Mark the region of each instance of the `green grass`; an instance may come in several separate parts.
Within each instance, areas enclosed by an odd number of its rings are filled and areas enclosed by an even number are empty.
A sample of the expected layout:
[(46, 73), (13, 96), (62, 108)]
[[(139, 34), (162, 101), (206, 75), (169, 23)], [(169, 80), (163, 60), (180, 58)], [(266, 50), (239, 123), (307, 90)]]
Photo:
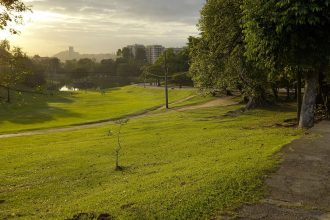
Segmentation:
[(194, 97), (190, 98), (190, 99), (183, 102), (171, 104), (170, 108), (179, 108), (184, 106), (185, 107), (194, 105), (198, 104), (202, 104), (213, 100), (217, 98), (216, 97), (208, 96), (197, 95)]
[[(14, 100), (13, 104), (0, 104), (0, 133), (7, 133), (20, 131), (54, 127), (64, 126), (120, 117), (125, 115), (137, 113), (164, 104), (164, 91), (160, 89), (146, 89), (136, 86), (129, 86), (110, 90), (103, 94), (99, 92), (64, 92), (54, 96), (42, 96), (38, 95), (34, 96), (28, 95), (20, 96)], [(193, 90), (169, 90), (170, 101), (173, 102), (185, 98), (197, 92)]]
[(273, 126), (276, 122), (281, 122), (285, 119), (294, 117), (294, 109), (263, 109), (252, 111), (238, 117), (224, 117), (223, 114), (239, 106), (195, 110), (188, 112), (170, 112), (132, 120), (123, 128), (121, 164), (126, 169), (122, 172), (114, 172), (116, 139), (107, 135), (109, 130), (116, 130), (117, 126), (113, 125), (71, 132), (5, 139), (1, 139), (0, 154), (0, 181), (1, 201), (0, 218), (11, 216), (21, 219), (65, 219), (80, 213), (108, 213), (117, 219), (207, 219), (233, 209), (246, 202), (255, 202), (263, 196), (263, 176), (277, 164), (277, 160), (274, 156), (284, 145), (301, 136), (300, 132), (292, 128)]

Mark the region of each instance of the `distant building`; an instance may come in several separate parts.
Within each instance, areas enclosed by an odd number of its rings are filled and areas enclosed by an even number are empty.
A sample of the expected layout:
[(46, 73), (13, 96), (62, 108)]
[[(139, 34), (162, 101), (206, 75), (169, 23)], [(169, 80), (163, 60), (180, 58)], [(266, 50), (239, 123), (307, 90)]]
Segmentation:
[(128, 47), (133, 57), (136, 57), (137, 53), (137, 52), (139, 49), (146, 50), (146, 47), (143, 45), (137, 44), (133, 44), (135, 45), (129, 45), (128, 44), (127, 49)]
[(74, 51), (74, 47), (72, 46), (69, 47), (69, 53), (68, 51), (69, 55), (68, 53), (69, 59), (75, 59), (75, 55), (76, 55)]
[(146, 47), (146, 51), (147, 61), (152, 64), (154, 64), (161, 55), (165, 50), (165, 48), (161, 45), (150, 45)]
[(63, 62), (67, 61), (68, 60), (77, 60), (86, 58), (95, 60), (95, 61), (99, 62), (106, 59), (111, 59), (116, 60), (117, 58), (116, 54), (80, 54), (79, 52), (75, 52), (74, 49), (74, 47), (70, 46), (68, 50), (60, 52), (53, 56), (53, 57), (57, 57), (59, 59)]

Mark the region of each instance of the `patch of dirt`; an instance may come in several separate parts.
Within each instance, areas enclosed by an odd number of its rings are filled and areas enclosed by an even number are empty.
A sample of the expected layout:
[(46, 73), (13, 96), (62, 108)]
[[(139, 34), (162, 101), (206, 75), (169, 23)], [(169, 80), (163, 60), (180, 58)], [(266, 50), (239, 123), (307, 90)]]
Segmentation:
[[(227, 216), (222, 218), (229, 219), (236, 219), (257, 220), (261, 219), (274, 220), (330, 220), (330, 141), (330, 121), (323, 121), (308, 132), (306, 136), (287, 145), (282, 151), (283, 161), (276, 172), (270, 175), (266, 182), (269, 193), (268, 197), (257, 204), (253, 205), (246, 205), (237, 211), (237, 216)], [(316, 137), (318, 138), (310, 138), (310, 136)]]
[(206, 108), (216, 107), (221, 106), (226, 106), (235, 105), (238, 103), (232, 99), (234, 98), (232, 97), (222, 97), (224, 98), (219, 98), (208, 102), (203, 104), (190, 106), (184, 107), (175, 110), (181, 112), (191, 110)]
[(97, 219), (98, 220), (110, 220), (115, 219), (109, 214), (100, 214)]
[(94, 213), (80, 213), (75, 215), (74, 214), (73, 218), (67, 219), (65, 220), (112, 220), (114, 219), (111, 215), (106, 213), (98, 215)]

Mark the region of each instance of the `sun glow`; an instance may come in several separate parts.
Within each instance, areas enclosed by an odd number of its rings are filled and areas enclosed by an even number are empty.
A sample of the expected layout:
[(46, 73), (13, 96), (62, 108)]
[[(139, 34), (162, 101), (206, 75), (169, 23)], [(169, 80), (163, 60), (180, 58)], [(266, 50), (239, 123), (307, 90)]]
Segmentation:
[(12, 29), (16, 30), (20, 33), (27, 31), (28, 33), (30, 25), (33, 24), (47, 24), (47, 23), (56, 21), (60, 20), (61, 15), (44, 11), (34, 11), (32, 12), (27, 12), (22, 15), (23, 17), (23, 23), (21, 24), (16, 24), (12, 22), (10, 23), (9, 24), (5, 30), (1, 30), (0, 33), (0, 40), (4, 40), (5, 39), (10, 40), (14, 40), (18, 36), (13, 34), (8, 30)]

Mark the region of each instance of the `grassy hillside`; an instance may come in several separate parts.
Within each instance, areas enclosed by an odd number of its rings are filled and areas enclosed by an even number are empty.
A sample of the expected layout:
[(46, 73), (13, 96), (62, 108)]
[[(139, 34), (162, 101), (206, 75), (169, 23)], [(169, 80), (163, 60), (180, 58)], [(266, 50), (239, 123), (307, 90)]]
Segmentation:
[[(11, 216), (23, 219), (63, 219), (72, 217), (79, 213), (92, 213), (96, 216), (105, 212), (118, 219), (207, 219), (225, 211), (229, 211), (243, 203), (255, 201), (262, 196), (263, 175), (275, 166), (276, 160), (273, 156), (284, 145), (299, 137), (301, 133), (294, 129), (274, 125), (286, 119), (294, 117), (294, 109), (270, 109), (256, 110), (237, 117), (224, 117), (223, 113), (237, 108), (237, 106), (195, 110), (188, 112), (171, 112), (132, 120), (123, 128), (122, 139), (123, 147), (120, 162), (125, 168), (123, 172), (114, 171), (115, 162), (114, 151), (116, 147), (116, 138), (108, 136), (109, 130), (116, 131), (117, 125), (108, 126), (71, 132), (17, 138), (1, 139), (0, 154), (0, 179), (1, 203), (0, 218)], [(126, 87), (123, 91), (131, 89)]]
[[(160, 89), (146, 89), (136, 86), (127, 86), (110, 90), (105, 93), (95, 92), (64, 92), (54, 96), (43, 96), (37, 95), (33, 96), (29, 95), (17, 96), (12, 104), (0, 104), (0, 133), (6, 133), (25, 130), (63, 126), (88, 122), (119, 117), (125, 115), (140, 112), (150, 108), (164, 104), (164, 91)], [(170, 90), (169, 94), (171, 103), (189, 96), (196, 92), (192, 90)]]

